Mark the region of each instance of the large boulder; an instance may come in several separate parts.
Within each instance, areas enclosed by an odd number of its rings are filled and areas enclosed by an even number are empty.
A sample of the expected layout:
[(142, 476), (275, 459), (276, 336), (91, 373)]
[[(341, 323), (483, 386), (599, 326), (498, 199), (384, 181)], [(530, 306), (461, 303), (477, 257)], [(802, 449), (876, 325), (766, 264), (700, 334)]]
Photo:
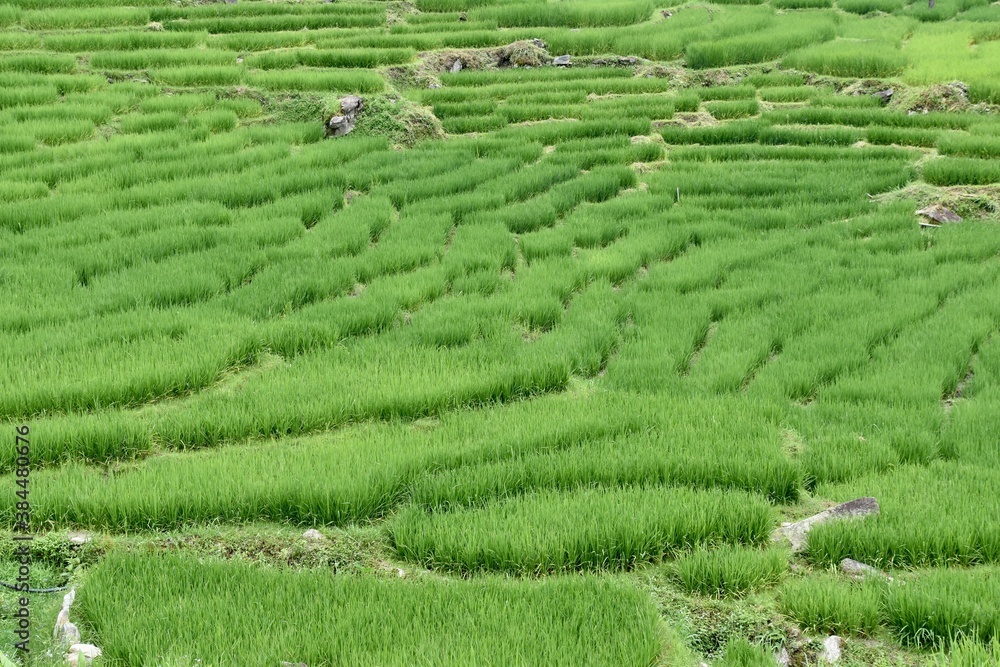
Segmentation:
[(364, 102), (362, 98), (352, 95), (340, 99), (341, 110), (339, 114), (331, 116), (326, 123), (325, 130), (327, 137), (336, 137), (343, 136), (351, 132), (354, 128), (360, 114), (364, 108)]
[(940, 204), (933, 204), (916, 211), (916, 214), (923, 217), (934, 221), (937, 223), (946, 223), (961, 222), (963, 218), (950, 209)]

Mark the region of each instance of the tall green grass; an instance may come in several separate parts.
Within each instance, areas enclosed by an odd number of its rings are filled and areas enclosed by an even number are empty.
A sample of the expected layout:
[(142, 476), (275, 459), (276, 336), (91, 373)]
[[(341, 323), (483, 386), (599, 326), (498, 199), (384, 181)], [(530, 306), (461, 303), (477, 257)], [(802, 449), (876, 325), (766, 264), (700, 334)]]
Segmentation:
[(701, 549), (682, 556), (674, 563), (675, 574), (687, 591), (694, 593), (716, 596), (736, 596), (773, 585), (779, 582), (787, 567), (787, 554), (777, 549), (757, 550), (729, 546), (712, 549)]
[[(193, 655), (217, 665), (269, 665), (288, 660), (318, 664), (327, 663), (409, 665), (416, 659), (427, 665), (475, 664), (514, 665), (529, 656), (553, 665), (609, 664), (643, 666), (650, 664), (660, 651), (656, 612), (642, 592), (617, 582), (592, 578), (556, 578), (541, 582), (516, 582), (491, 578), (466, 582), (339, 576), (316, 570), (298, 572), (180, 556), (113, 553), (92, 570), (78, 596), (79, 613), (98, 635), (106, 659), (121, 661), (186, 661)], [(263, 617), (284, 619), (280, 625), (261, 626)], [(386, 626), (387, 617), (398, 620)]]
[(876, 41), (852, 41), (842, 40), (819, 45), (808, 46), (792, 52), (782, 59), (782, 67), (803, 70), (841, 77), (888, 77), (901, 74), (908, 64), (906, 56), (889, 43)]
[(542, 492), (475, 509), (428, 513), (415, 508), (402, 512), (390, 527), (394, 547), (403, 558), (434, 567), (464, 571), (496, 570), (531, 573), (577, 569), (628, 568), (646, 561), (655, 561), (679, 548), (706, 542), (759, 543), (766, 537), (771, 523), (770, 511), (763, 499), (742, 493), (648, 488), (585, 490), (572, 493)]

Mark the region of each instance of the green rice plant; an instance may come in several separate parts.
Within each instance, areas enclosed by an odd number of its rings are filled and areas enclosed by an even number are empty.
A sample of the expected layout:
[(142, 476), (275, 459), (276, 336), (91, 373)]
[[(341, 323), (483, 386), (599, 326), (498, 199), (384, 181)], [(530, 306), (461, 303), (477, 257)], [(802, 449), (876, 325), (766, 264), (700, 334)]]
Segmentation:
[(792, 52), (783, 58), (781, 63), (783, 67), (808, 71), (842, 77), (888, 77), (901, 74), (907, 65), (907, 56), (888, 43), (876, 41), (851, 41), (841, 40), (823, 44), (808, 46)]
[[(242, 32), (212, 35), (205, 40), (210, 47), (235, 51), (254, 52), (266, 51), (272, 49), (300, 47), (304, 46), (309, 42), (310, 34), (303, 31), (289, 31), (285, 32)], [(174, 33), (183, 35), (187, 33)]]
[(676, 111), (683, 112), (694, 112), (699, 109), (701, 100), (698, 94), (689, 90), (688, 92), (683, 92), (673, 97), (672, 102)]
[(946, 157), (929, 161), (923, 167), (922, 171), (924, 179), (929, 183), (937, 185), (976, 185), (1000, 182), (1000, 167), (995, 160), (967, 158), (954, 158)]
[(969, 638), (963, 637), (953, 644), (948, 651), (941, 649), (934, 664), (943, 667), (947, 665), (954, 667), (977, 667), (981, 665), (996, 664), (1000, 659), (1000, 641), (995, 640), (987, 644), (982, 643)]
[(776, 86), (761, 89), (758, 93), (761, 101), (782, 103), (787, 102), (803, 102), (808, 101), (815, 97), (819, 92), (815, 87), (809, 86)]
[(385, 85), (381, 77), (374, 73), (363, 70), (336, 72), (299, 69), (291, 71), (273, 72), (248, 72), (244, 78), (247, 84), (271, 90), (328, 91), (363, 93), (373, 93), (382, 91)]
[(21, 123), (8, 129), (33, 137), (36, 141), (50, 146), (80, 141), (91, 137), (94, 131), (94, 123), (87, 120), (68, 120), (63, 122), (33, 121)]
[(534, 4), (506, 4), (476, 8), (469, 11), (470, 20), (485, 21), (496, 21), (500, 27), (556, 26), (572, 28), (620, 26), (641, 23), (649, 18), (653, 10), (653, 4), (645, 0), (618, 0), (614, 3)]
[(690, 67), (698, 69), (769, 61), (777, 58), (795, 49), (808, 45), (831, 40), (835, 35), (832, 23), (827, 17), (808, 17), (801, 27), (783, 22), (771, 28), (754, 32), (750, 34), (690, 43), (685, 48), (686, 61)]
[(937, 142), (938, 153), (942, 155), (957, 156), (985, 159), (991, 159), (1000, 157), (1000, 137), (972, 136), (956, 133), (941, 134)]
[(756, 118), (748, 120), (740, 120), (713, 127), (703, 127), (689, 128), (667, 126), (660, 132), (667, 144), (743, 144), (757, 141), (761, 133), (770, 126), (760, 119)]
[[(724, 437), (725, 428), (714, 424), (701, 427), (704, 437), (692, 440), (687, 432), (665, 426), (648, 435), (634, 436), (627, 440), (596, 441), (567, 450), (512, 458), (500, 463), (458, 469), (427, 477), (414, 486), (411, 493), (417, 503), (430, 508), (477, 505), (493, 498), (504, 498), (539, 489), (573, 489), (597, 484), (609, 487), (640, 484), (662, 484), (741, 489), (761, 494), (780, 502), (796, 499), (801, 482), (796, 469), (781, 458), (773, 442), (777, 439), (751, 426), (743, 412), (725, 427), (738, 427), (746, 436), (735, 443)], [(678, 413), (694, 417), (711, 409), (707, 402), (695, 401)], [(703, 449), (703, 457), (696, 456), (699, 447)]]
[(886, 594), (887, 583), (869, 577), (860, 582), (849, 582), (831, 574), (821, 574), (789, 579), (780, 588), (780, 602), (783, 609), (803, 627), (820, 632), (872, 635), (876, 632), (884, 617), (881, 608), (883, 598)]
[(476, 509), (427, 514), (418, 509), (406, 510), (395, 518), (390, 529), (393, 545), (401, 557), (431, 566), (463, 571), (494, 570), (522, 572), (545, 572), (572, 569), (630, 568), (642, 562), (655, 561), (677, 549), (702, 542), (759, 543), (765, 538), (771, 524), (770, 511), (763, 499), (735, 492), (649, 488), (583, 490), (572, 493), (542, 492)]
[(751, 100), (756, 98), (756, 90), (751, 86), (714, 86), (698, 89), (697, 93), (700, 98), (705, 101), (724, 100)]
[(335, 11), (304, 14), (291, 14), (256, 16), (237, 16), (212, 18), (178, 19), (167, 22), (164, 27), (172, 31), (203, 31), (213, 34), (240, 33), (272, 33), (285, 31), (318, 30), (326, 28), (371, 28), (385, 25), (385, 14), (377, 5), (353, 5), (360, 7), (371, 13), (338, 12), (340, 6), (351, 6), (346, 4), (331, 8)]
[(389, 49), (306, 49), (291, 51), (269, 51), (251, 55), (244, 60), (245, 66), (264, 69), (288, 69), (296, 66), (374, 68), (384, 65), (404, 63), (412, 59), (414, 53), (413, 49), (403, 48)]
[(141, 8), (118, 7), (80, 9), (64, 8), (27, 11), (21, 13), (20, 22), (24, 28), (31, 30), (57, 30), (107, 28), (130, 26), (141, 26), (147, 24), (150, 19), (149, 11)]
[[(1000, 544), (997, 533), (986, 519), (995, 501), (984, 493), (982, 484), (991, 485), (996, 471), (953, 462), (932, 462), (926, 467), (901, 467), (880, 478), (869, 475), (837, 486), (819, 487), (822, 491), (844, 488), (874, 480), (864, 488), (879, 500), (883, 513), (871, 520), (818, 527), (810, 533), (808, 554), (812, 561), (832, 564), (846, 557), (884, 566), (896, 566), (955, 563), (961, 564), (994, 563), (1000, 561)], [(966, 512), (968, 507), (979, 507), (980, 511)]]
[(716, 119), (723, 120), (738, 118), (744, 118), (756, 115), (760, 109), (756, 99), (750, 100), (741, 100), (722, 102), (710, 102), (705, 104), (706, 108)]
[(53, 54), (13, 54), (0, 56), (0, 71), (26, 72), (47, 74), (62, 73), (72, 73), (76, 67), (76, 59), (71, 57)]
[(266, 3), (262, 4), (250, 4), (237, 7), (226, 7), (207, 5), (180, 7), (157, 7), (151, 11), (151, 17), (155, 20), (161, 21), (177, 18), (186, 18), (191, 19), (213, 17), (240, 17), (304, 15), (380, 14), (380, 8), (362, 3), (346, 3), (333, 7), (318, 5), (288, 5)]
[(837, 6), (844, 11), (861, 15), (870, 14), (875, 12), (894, 13), (900, 11), (904, 5), (904, 0), (837, 0)]
[(859, 140), (864, 135), (861, 131), (850, 128), (841, 127), (819, 128), (776, 127), (772, 126), (761, 130), (758, 139), (762, 144), (785, 144), (808, 145), (841, 146), (850, 146)]
[(891, 127), (908, 127), (968, 129), (974, 120), (967, 115), (934, 113), (922, 114), (904, 114), (872, 108), (822, 108), (811, 106), (806, 108), (788, 109), (777, 109), (766, 113), (765, 118), (779, 124), (815, 124), (846, 125), (860, 127), (879, 125)]
[[(656, 610), (644, 594), (623, 583), (589, 577), (517, 582), (495, 578), (464, 582), (335, 575), (319, 570), (293, 571), (218, 560), (200, 561), (192, 557), (117, 552), (100, 561), (77, 597), (81, 615), (102, 638), (102, 650), (109, 660), (185, 661), (193, 653), (216, 665), (269, 665), (285, 660), (346, 664), (408, 665), (418, 653), (427, 666), (474, 662), (486, 665), (514, 664), (529, 654), (553, 665), (610, 664), (639, 667), (653, 663), (661, 649)], [(288, 619), (288, 624), (261, 633), (257, 613)], [(157, 617), (169, 632), (152, 631), (156, 608), (164, 614)], [(385, 628), (380, 620), (390, 617), (413, 619)], [(585, 636), (567, 627), (586, 627), (595, 631)], [(150, 636), (139, 648), (134, 645), (135, 636)], [(448, 645), (447, 655), (439, 650), (439, 641)]]
[(720, 664), (729, 667), (769, 667), (774, 661), (774, 656), (761, 647), (750, 643), (746, 638), (733, 636), (728, 640), (723, 648)]
[(0, 27), (7, 27), (17, 22), (20, 18), (21, 12), (19, 7), (8, 5), (0, 6)]
[(486, 115), (466, 116), (451, 116), (447, 117), (442, 120), (442, 127), (444, 131), (450, 134), (461, 134), (483, 132), (487, 132), (505, 127), (508, 123), (507, 119), (503, 115), (497, 114), (490, 114)]
[(0, 33), (0, 49), (5, 51), (10, 50), (29, 50), (42, 48), (42, 40), (40, 36), (35, 34), (25, 33), (8, 32), (6, 33)]
[(193, 32), (189, 33), (123, 31), (119, 32), (73, 32), (45, 34), (42, 40), (45, 50), (68, 52), (109, 51), (120, 51), (165, 48), (193, 48), (205, 42), (206, 34)]
[(483, 86), (499, 84), (546, 81), (577, 81), (582, 80), (631, 78), (634, 74), (631, 69), (595, 68), (573, 69), (554, 68), (512, 69), (498, 70), (468, 70), (456, 73), (445, 73), (441, 75), (441, 82), (447, 86)]
[(969, 88), (969, 94), (970, 100), (977, 103), (984, 102), (995, 104), (1000, 100), (1000, 87), (989, 81), (975, 81), (970, 83)]
[(673, 565), (676, 576), (687, 591), (704, 595), (721, 596), (737, 596), (778, 583), (787, 568), (787, 553), (777, 549), (756, 550), (740, 547), (724, 546), (711, 549), (700, 549), (679, 557)]
[(192, 127), (206, 129), (210, 132), (215, 133), (232, 131), (237, 126), (239, 119), (237, 113), (227, 110), (221, 109), (217, 111), (210, 111), (195, 115), (189, 118), (189, 122)]
[(922, 6), (918, 3), (912, 3), (907, 5), (900, 14), (918, 19), (921, 21), (930, 22), (943, 21), (953, 17), (967, 7), (974, 4), (982, 5), (987, 3), (983, 0), (947, 0), (939, 4), (936, 2), (934, 7), (926, 6)]
[(772, 72), (759, 74), (751, 74), (745, 78), (745, 82), (749, 85), (759, 88), (790, 87), (801, 86), (805, 84), (805, 78), (800, 74), (791, 72), (773, 71)]
[(940, 144), (941, 132), (933, 129), (908, 128), (876, 126), (869, 126), (865, 131), (865, 138), (868, 143), (879, 145), (892, 145), (930, 147)]
[(245, 76), (242, 68), (234, 66), (194, 66), (192, 67), (174, 67), (150, 70), (150, 76), (156, 81), (163, 84), (174, 86), (219, 86), (234, 85), (241, 82)]
[(0, 89), (0, 109), (24, 106), (44, 105), (53, 104), (58, 98), (59, 92), (54, 86), (33, 86), (31, 87), (21, 87), (10, 89)]
[(831, 8), (834, 0), (773, 0), (771, 4), (774, 8), (787, 10), (794, 9)]
[(517, 123), (557, 119), (579, 118), (583, 109), (579, 106), (557, 105), (519, 105), (507, 103), (498, 109), (498, 115), (502, 116), (508, 123)]
[(963, 638), (988, 644), (1000, 638), (1000, 615), (994, 602), (1000, 592), (1000, 579), (994, 568), (977, 568), (968, 570), (945, 569), (923, 572), (901, 585), (891, 587), (885, 601), (885, 614), (888, 625), (907, 643), (928, 646), (956, 643)]
[(158, 113), (129, 115), (122, 119), (120, 131), (127, 134), (131, 134), (162, 131), (172, 129), (178, 127), (183, 121), (183, 117), (179, 114), (171, 112), (162, 112)]
[(119, 69), (130, 70), (152, 68), (204, 65), (234, 65), (237, 59), (233, 53), (219, 50), (162, 49), (141, 49), (125, 51), (104, 51), (93, 53), (89, 58), (89, 63), (92, 67), (106, 69)]

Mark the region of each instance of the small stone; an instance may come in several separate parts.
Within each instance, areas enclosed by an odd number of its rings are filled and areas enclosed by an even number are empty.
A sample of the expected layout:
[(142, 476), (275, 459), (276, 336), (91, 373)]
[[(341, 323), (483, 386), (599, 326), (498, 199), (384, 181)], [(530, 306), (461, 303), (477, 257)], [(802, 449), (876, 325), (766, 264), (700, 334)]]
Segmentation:
[(456, 73), (462, 70), (464, 66), (461, 59), (456, 59), (452, 65), (450, 69), (451, 73)]
[(303, 539), (317, 541), (324, 540), (325, 536), (319, 531), (315, 529), (310, 529), (305, 531), (302, 535)]
[(852, 576), (861, 577), (869, 575), (883, 575), (878, 569), (864, 563), (848, 558), (844, 558), (840, 563), (840, 568), (844, 573)]
[(567, 55), (561, 55), (556, 57), (552, 60), (552, 64), (556, 66), (571, 66), (571, 55), (565, 54)]
[(894, 93), (893, 89), (887, 89), (874, 93), (874, 96), (878, 98), (883, 104), (887, 104), (891, 99)]
[(826, 638), (823, 643), (823, 649), (820, 654), (820, 659), (827, 663), (834, 663), (838, 662), (842, 654), (842, 638), (838, 636), (834, 635)]
[(788, 667), (791, 663), (791, 657), (786, 647), (782, 647), (781, 651), (779, 653), (776, 657), (776, 664), (780, 667)]
[(92, 541), (92, 537), (89, 532), (81, 531), (73, 531), (67, 534), (70, 544), (83, 545)]
[(962, 218), (952, 210), (947, 208), (940, 204), (933, 204), (917, 211), (916, 214), (930, 219), (940, 223), (962, 222)]

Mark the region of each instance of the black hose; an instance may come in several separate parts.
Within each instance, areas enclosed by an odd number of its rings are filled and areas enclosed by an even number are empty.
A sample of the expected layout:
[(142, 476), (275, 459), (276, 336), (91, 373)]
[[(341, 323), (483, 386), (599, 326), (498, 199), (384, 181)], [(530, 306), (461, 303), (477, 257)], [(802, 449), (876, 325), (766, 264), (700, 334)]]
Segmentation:
[(12, 590), (19, 592), (36, 593), (49, 593), (61, 591), (70, 588), (68, 584), (63, 586), (50, 588), (38, 589), (29, 588), (25, 591), (21, 587), (6, 582), (0, 581), (0, 585)]

